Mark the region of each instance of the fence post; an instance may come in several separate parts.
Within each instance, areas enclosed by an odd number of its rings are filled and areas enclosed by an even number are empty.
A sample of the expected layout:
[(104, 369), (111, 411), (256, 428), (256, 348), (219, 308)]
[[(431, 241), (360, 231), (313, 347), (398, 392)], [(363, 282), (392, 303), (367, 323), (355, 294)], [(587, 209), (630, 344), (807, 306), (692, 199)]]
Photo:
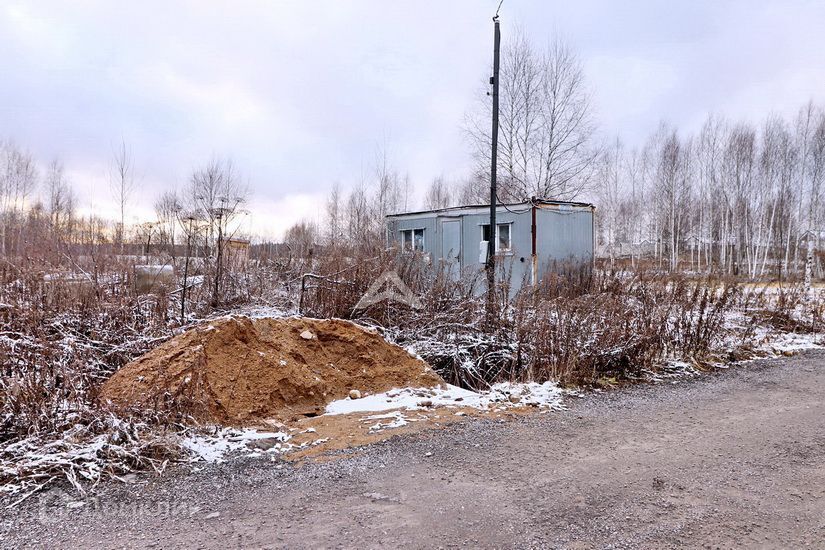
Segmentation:
[(305, 283), (307, 274), (303, 274), (301, 280), (301, 290), (299, 300), (299, 315), (303, 315), (303, 307), (305, 287)]

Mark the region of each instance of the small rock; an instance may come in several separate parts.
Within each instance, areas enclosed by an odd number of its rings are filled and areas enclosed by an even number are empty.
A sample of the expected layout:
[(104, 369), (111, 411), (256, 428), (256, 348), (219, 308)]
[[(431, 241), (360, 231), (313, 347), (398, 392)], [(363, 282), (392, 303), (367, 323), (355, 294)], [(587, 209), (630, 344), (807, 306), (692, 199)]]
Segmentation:
[(349, 391), (349, 398), (352, 399), (360, 399), (361, 397), (361, 393), (358, 389), (353, 389)]
[(215, 519), (219, 517), (221, 513), (217, 512), (213, 512), (204, 516), (204, 519), (208, 520), (211, 519)]
[(304, 330), (306, 331), (301, 332), (300, 337), (306, 340), (310, 340), (314, 338), (314, 334), (310, 331), (308, 330)]
[(264, 451), (272, 449), (276, 444), (280, 443), (280, 440), (277, 438), (271, 437), (269, 438), (264, 438), (252, 440), (247, 443), (248, 447), (253, 449), (264, 450)]
[(364, 493), (363, 496), (372, 500), (375, 501), (390, 500), (390, 497), (381, 493), (375, 492), (371, 493)]
[(789, 357), (796, 355), (796, 351), (794, 350), (784, 350), (782, 353), (784, 356)]
[(433, 453), (431, 452), (426, 452), (424, 456), (427, 457), (429, 457), (433, 455)]
[(521, 397), (517, 395), (512, 394), (508, 397), (510, 402), (515, 404), (520, 402), (521, 401)]
[(284, 429), (285, 425), (281, 422), (276, 419), (269, 418), (271, 419), (264, 419), (263, 422), (267, 425), (273, 428), (278, 429)]

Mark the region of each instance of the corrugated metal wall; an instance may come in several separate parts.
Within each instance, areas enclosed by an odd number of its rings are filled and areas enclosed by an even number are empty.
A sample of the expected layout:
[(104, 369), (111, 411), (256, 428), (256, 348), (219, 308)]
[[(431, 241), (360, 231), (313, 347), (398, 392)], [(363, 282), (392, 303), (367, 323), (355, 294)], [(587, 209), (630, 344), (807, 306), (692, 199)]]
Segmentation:
[[(563, 263), (591, 263), (593, 258), (593, 209), (589, 207), (558, 205), (538, 205), (536, 211), (538, 276), (542, 276), (546, 270)], [(484, 264), (480, 257), (480, 245), (482, 238), (482, 226), (489, 222), (489, 214), (478, 209), (468, 209), (468, 211), (452, 210), (442, 213), (429, 212), (388, 218), (388, 236), (391, 241), (400, 243), (402, 230), (424, 229), (424, 250), (435, 261), (444, 259), (447, 252), (444, 243), (454, 240), (449, 231), (445, 235), (443, 223), (459, 220), (461, 225), (459, 262), (462, 269), (483, 269)], [(512, 269), (513, 288), (518, 288), (522, 281), (530, 282), (532, 237), (531, 232), (532, 214), (530, 205), (520, 205), (511, 209), (499, 208), (497, 214), (497, 224), (511, 224), (512, 251), (502, 256), (506, 266)]]
[(585, 209), (543, 208), (539, 207), (537, 211), (537, 247), (539, 278), (543, 276), (545, 270), (560, 264), (587, 264), (592, 265), (593, 257), (593, 209)]

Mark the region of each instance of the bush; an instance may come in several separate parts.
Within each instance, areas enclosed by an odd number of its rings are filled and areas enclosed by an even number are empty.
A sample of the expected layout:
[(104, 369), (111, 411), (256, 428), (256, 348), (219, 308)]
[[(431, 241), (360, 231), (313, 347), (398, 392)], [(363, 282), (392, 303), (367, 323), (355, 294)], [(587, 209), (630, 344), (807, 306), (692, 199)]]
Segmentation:
[[(512, 301), (509, 297), (510, 278), (506, 264), (499, 267), (494, 326), (486, 323), (483, 272), (468, 272), (454, 278), (443, 265), (432, 265), (419, 255), (399, 255), (394, 250), (327, 257), (320, 261), (303, 295), (303, 310), (312, 316), (349, 318), (381, 328), (389, 339), (415, 350), (449, 382), (478, 389), (502, 380), (552, 380), (571, 385), (592, 384), (604, 379), (627, 380), (659, 369), (669, 361), (688, 361), (700, 364), (719, 359), (737, 338), (752, 345), (755, 325), (765, 323), (782, 331), (813, 327), (822, 316), (815, 300), (806, 315), (799, 314), (805, 293), (796, 288), (781, 290), (776, 294), (746, 292), (736, 282), (709, 276), (674, 276), (644, 271), (592, 272), (557, 265), (536, 289), (526, 284)], [(421, 299), (422, 306), (418, 311), (397, 303), (382, 303), (362, 311), (353, 311), (354, 305), (380, 273), (394, 269)], [(736, 327), (729, 326), (732, 318), (740, 319)]]
[(44, 432), (58, 431), (79, 421), (93, 411), (98, 385), (116, 369), (172, 334), (168, 322), (166, 299), (152, 295), (138, 296), (119, 286), (107, 287), (67, 280), (48, 280), (35, 276), (26, 276), (3, 282), (0, 292), (2, 331), (0, 335), (0, 442)]

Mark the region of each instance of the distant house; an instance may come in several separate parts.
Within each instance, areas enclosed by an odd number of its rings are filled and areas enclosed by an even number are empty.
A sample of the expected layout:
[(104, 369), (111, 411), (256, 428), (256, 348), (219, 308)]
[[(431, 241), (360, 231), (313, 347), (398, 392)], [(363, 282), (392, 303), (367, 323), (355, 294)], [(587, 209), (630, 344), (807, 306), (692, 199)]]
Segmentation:
[(236, 238), (230, 238), (225, 240), (224, 245), (224, 251), (226, 255), (226, 265), (230, 271), (241, 272), (246, 270), (247, 265), (249, 258), (250, 241), (246, 239)]
[(645, 239), (638, 242), (619, 241), (614, 243), (604, 242), (598, 243), (596, 247), (596, 258), (610, 258), (647, 257), (655, 255), (655, 241)]
[[(592, 266), (594, 254), (594, 205), (585, 203), (535, 199), (527, 202), (499, 205), (497, 209), (495, 237), (497, 256), (512, 266), (513, 289), (517, 289), (523, 280), (535, 285), (549, 269), (555, 269), (564, 264)], [(457, 274), (473, 269), (482, 269), (486, 261), (487, 243), (491, 236), (489, 224), (490, 205), (475, 205), (397, 214), (387, 216), (388, 240), (398, 244), (402, 251), (420, 251), (432, 259), (444, 262)]]

